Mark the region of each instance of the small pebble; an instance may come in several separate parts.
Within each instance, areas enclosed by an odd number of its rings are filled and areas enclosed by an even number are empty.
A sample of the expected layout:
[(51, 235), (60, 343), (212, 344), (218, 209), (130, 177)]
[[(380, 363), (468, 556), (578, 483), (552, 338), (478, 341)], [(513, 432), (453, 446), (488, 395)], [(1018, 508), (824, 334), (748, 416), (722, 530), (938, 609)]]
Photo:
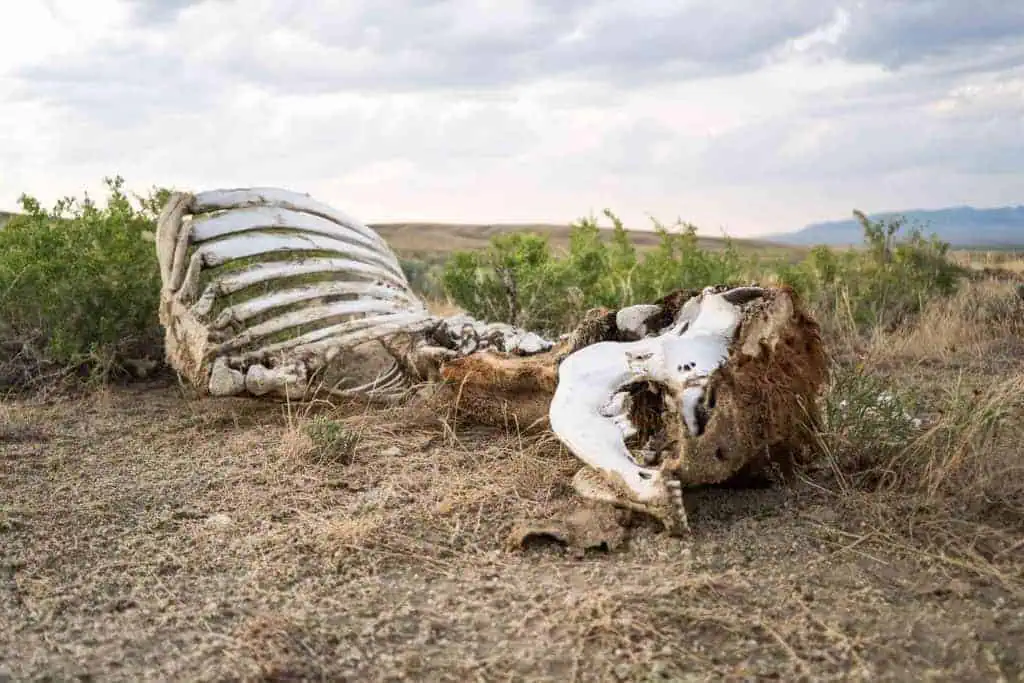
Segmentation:
[(229, 515), (222, 513), (218, 513), (210, 516), (205, 520), (206, 525), (215, 528), (225, 528), (230, 527), (233, 523), (233, 521)]

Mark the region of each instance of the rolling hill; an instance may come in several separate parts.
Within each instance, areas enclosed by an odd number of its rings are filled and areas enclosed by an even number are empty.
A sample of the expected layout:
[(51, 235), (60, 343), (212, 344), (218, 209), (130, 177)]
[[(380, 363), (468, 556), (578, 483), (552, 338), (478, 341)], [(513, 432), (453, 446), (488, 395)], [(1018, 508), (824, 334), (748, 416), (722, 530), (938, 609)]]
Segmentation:
[[(503, 233), (530, 232), (545, 235), (555, 252), (568, 250), (571, 226), (559, 224), (459, 224), (420, 222), (367, 224), (383, 237), (399, 256), (436, 262), (453, 252), (482, 249), (487, 247), (492, 237)], [(807, 250), (803, 246), (780, 244), (758, 239), (733, 239), (734, 246), (742, 252), (756, 251), (762, 257), (797, 259)], [(660, 238), (656, 232), (645, 230), (630, 230), (630, 237), (639, 252), (645, 252), (658, 246)], [(698, 242), (702, 249), (718, 250), (726, 247), (723, 238), (700, 236)], [(18, 214), (0, 210), (0, 228)], [(610, 239), (612, 229), (604, 229), (606, 239)]]
[[(872, 220), (903, 215), (907, 220), (907, 227), (920, 226), (926, 235), (933, 233), (956, 248), (1000, 248), (1024, 246), (1024, 205), (982, 209), (965, 206), (931, 210), (914, 210), (868, 214)], [(820, 244), (839, 246), (862, 244), (863, 232), (859, 223), (853, 217), (849, 219), (814, 223), (794, 232), (769, 235), (762, 238), (777, 243), (806, 246)]]

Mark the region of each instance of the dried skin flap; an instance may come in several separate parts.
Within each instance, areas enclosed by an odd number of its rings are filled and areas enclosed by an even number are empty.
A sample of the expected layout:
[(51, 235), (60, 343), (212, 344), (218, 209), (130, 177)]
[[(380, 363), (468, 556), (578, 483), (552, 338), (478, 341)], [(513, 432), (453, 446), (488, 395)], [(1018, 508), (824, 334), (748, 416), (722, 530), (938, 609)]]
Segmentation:
[(682, 438), (677, 461), (668, 465), (686, 485), (726, 482), (735, 476), (752, 477), (768, 476), (776, 466), (784, 475), (813, 457), (819, 416), (817, 398), (827, 379), (827, 359), (818, 326), (804, 311), (791, 289), (770, 290), (769, 296), (748, 307), (728, 362), (716, 372), (708, 391), (715, 397), (715, 406), (705, 430), (699, 438)]

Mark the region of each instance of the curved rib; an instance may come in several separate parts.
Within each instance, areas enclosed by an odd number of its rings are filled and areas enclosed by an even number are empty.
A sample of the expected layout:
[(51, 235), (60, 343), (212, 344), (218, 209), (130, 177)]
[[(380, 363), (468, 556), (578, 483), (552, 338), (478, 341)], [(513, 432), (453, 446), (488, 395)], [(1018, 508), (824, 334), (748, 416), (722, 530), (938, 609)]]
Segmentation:
[(198, 217), (193, 220), (191, 238), (194, 243), (200, 243), (245, 231), (263, 229), (280, 229), (314, 233), (349, 241), (373, 249), (379, 248), (379, 243), (347, 225), (338, 223), (316, 215), (276, 206), (255, 206), (244, 208), (239, 208), (216, 214)]
[[(284, 261), (256, 263), (239, 270), (216, 275), (207, 285), (190, 310), (198, 317), (206, 316), (212, 309), (219, 297), (236, 293), (250, 286), (268, 283), (278, 279), (315, 275), (351, 276), (360, 282), (347, 281), (354, 286), (365, 283), (364, 277), (382, 281), (389, 274), (379, 267), (344, 258), (310, 257)], [(404, 302), (410, 310), (424, 310), (424, 304), (409, 288), (392, 283), (388, 288), (395, 293), (394, 299)], [(185, 291), (191, 287), (191, 281), (179, 291), (182, 300), (190, 300)], [(338, 282), (325, 278), (324, 282)], [(385, 286), (375, 282), (373, 286)], [(198, 285), (198, 270), (195, 284)]]
[[(336, 302), (324, 305), (309, 306), (283, 314), (248, 328), (240, 334), (219, 344), (217, 353), (228, 353), (290, 328), (297, 327), (344, 315), (373, 314), (377, 317), (387, 319), (403, 312), (403, 309), (391, 302), (371, 299), (362, 299)], [(367, 316), (356, 319), (352, 322), (364, 322), (375, 318)]]
[[(434, 324), (434, 320), (427, 315), (415, 313), (373, 316), (346, 322), (312, 331), (288, 340), (268, 345), (257, 350), (238, 355), (239, 360), (246, 362), (255, 360), (284, 351), (301, 349), (306, 352), (326, 352), (335, 347), (341, 349), (352, 348), (365, 342), (404, 332), (418, 332)], [(219, 347), (214, 347), (209, 354), (213, 358), (222, 353)]]
[(317, 215), (346, 226), (363, 235), (378, 245), (388, 249), (386, 242), (373, 230), (347, 214), (312, 198), (308, 195), (274, 187), (255, 187), (251, 188), (221, 189), (196, 194), (193, 203), (193, 213), (199, 214), (218, 210), (242, 208), (257, 206), (268, 206), (285, 208)]
[(361, 300), (379, 300), (389, 304), (389, 310), (404, 309), (401, 293), (394, 289), (369, 283), (354, 283), (339, 281), (328, 281), (269, 293), (223, 309), (211, 324), (211, 329), (222, 329), (234, 324), (242, 323), (251, 318), (277, 308), (307, 301), (329, 297), (357, 295)]

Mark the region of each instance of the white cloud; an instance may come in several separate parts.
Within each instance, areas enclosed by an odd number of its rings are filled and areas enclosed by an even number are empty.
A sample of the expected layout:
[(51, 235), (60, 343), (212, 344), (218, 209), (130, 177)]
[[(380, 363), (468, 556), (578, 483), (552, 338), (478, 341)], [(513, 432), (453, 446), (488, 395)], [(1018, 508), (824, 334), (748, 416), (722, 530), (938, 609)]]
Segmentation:
[(788, 0), (778, 3), (647, 0), (630, 5), (616, 1), (374, 0), (244, 0), (98, 0), (94, 2), (22, 2), (13, 41), (0, 43), (0, 206), (11, 207), (24, 190), (46, 201), (84, 189), (97, 190), (102, 176), (120, 172), (135, 189), (155, 184), (195, 189), (270, 183), (308, 192), (366, 220), (567, 221), (608, 206), (637, 226), (650, 214), (667, 222), (681, 216), (713, 234), (723, 227), (736, 236), (796, 228), (812, 220), (847, 216), (853, 207), (869, 210), (950, 205), (1020, 203), (1024, 144), (1024, 25), (1013, 3), (990, 7), (986, 19), (966, 19), (955, 3)]

